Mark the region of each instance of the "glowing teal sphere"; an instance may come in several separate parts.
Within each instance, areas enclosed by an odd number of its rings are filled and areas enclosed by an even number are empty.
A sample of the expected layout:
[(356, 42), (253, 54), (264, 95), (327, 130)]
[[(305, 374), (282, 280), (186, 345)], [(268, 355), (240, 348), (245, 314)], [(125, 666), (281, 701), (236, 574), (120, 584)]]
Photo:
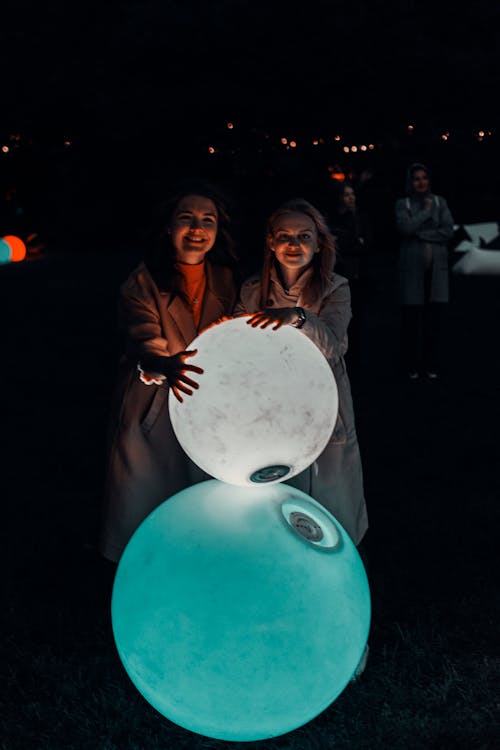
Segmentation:
[(191, 731), (209, 737), (233, 741), (259, 740), (280, 735), (302, 726), (329, 706), (346, 687), (360, 660), (369, 634), (371, 610), (369, 587), (363, 563), (352, 540), (333, 516), (308, 495), (282, 482), (264, 488), (235, 486), (213, 478), (184, 490), (164, 502), (141, 523), (126, 547), (117, 568), (112, 595), (112, 626), (118, 653), (132, 682), (155, 709), (171, 721)]

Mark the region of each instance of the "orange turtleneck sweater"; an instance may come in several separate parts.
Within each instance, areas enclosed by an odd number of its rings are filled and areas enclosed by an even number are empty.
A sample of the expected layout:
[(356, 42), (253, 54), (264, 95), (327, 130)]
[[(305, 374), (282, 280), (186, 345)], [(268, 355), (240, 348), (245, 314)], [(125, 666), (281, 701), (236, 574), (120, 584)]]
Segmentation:
[(193, 265), (177, 262), (177, 268), (182, 273), (183, 279), (183, 289), (188, 299), (193, 315), (196, 328), (198, 328), (200, 321), (202, 304), (206, 286), (205, 262)]

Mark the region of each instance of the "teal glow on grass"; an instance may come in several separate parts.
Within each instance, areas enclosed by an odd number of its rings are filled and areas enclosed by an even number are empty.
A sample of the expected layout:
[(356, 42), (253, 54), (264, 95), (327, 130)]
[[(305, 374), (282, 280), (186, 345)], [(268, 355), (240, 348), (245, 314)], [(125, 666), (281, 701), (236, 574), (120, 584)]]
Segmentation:
[(194, 485), (165, 501), (144, 520), (127, 545), (117, 569), (112, 596), (112, 625), (118, 652), (129, 677), (148, 702), (167, 719), (195, 733), (224, 740), (247, 741), (275, 737), (303, 725), (328, 707), (346, 687), (361, 657), (368, 637), (371, 613), (370, 593), (365, 570), (354, 543), (333, 516), (306, 494), (282, 483), (262, 488), (233, 486), (215, 479)]

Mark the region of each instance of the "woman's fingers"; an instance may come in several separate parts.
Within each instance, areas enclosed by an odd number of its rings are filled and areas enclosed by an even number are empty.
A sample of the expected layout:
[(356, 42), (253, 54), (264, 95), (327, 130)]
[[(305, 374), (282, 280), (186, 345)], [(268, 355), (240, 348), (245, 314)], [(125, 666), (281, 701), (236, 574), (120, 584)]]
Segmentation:
[(195, 389), (199, 389), (199, 385), (198, 383), (194, 381), (182, 372), (178, 374), (178, 377), (176, 383), (177, 387), (181, 387), (180, 384), (181, 382)]
[(171, 386), (171, 389), (176, 399), (181, 403), (183, 403), (183, 399), (179, 393), (177, 388), (175, 386)]
[(186, 363), (185, 360), (188, 357), (194, 356), (198, 351), (196, 348), (195, 350), (191, 350), (180, 353), (179, 357), (182, 363), (182, 369), (180, 366), (179, 370), (184, 371), (184, 370), (193, 372), (199, 374), (203, 374), (204, 370), (198, 366), (191, 364)]
[(182, 368), (181, 372), (188, 371), (193, 372), (199, 374), (203, 374), (204, 370), (198, 366), (186, 364), (184, 363), (182, 367)]

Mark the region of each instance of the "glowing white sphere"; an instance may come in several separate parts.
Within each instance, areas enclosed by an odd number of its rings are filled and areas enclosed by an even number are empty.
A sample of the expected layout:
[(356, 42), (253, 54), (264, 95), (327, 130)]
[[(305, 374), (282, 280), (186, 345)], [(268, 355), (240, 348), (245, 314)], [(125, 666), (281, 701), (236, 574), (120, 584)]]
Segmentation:
[(346, 687), (362, 656), (369, 632), (371, 612), (369, 587), (362, 561), (353, 542), (333, 516), (308, 495), (281, 482), (267, 487), (238, 487), (212, 479), (185, 489), (164, 502), (141, 523), (124, 550), (116, 572), (112, 596), (112, 627), (119, 655), (132, 682), (156, 710), (176, 724), (204, 736), (233, 741), (257, 740), (281, 735), (304, 724), (326, 709)]
[(199, 351), (190, 361), (204, 368), (204, 374), (196, 377), (201, 387), (181, 403), (169, 394), (169, 410), (173, 428), (180, 443), (192, 460), (208, 474), (222, 481), (241, 486), (286, 481), (312, 464), (325, 447), (334, 429), (338, 411), (338, 392), (333, 372), (321, 351), (304, 333), (288, 325), (277, 330), (253, 328), (247, 324), (248, 316), (228, 320), (206, 329), (188, 347)]

